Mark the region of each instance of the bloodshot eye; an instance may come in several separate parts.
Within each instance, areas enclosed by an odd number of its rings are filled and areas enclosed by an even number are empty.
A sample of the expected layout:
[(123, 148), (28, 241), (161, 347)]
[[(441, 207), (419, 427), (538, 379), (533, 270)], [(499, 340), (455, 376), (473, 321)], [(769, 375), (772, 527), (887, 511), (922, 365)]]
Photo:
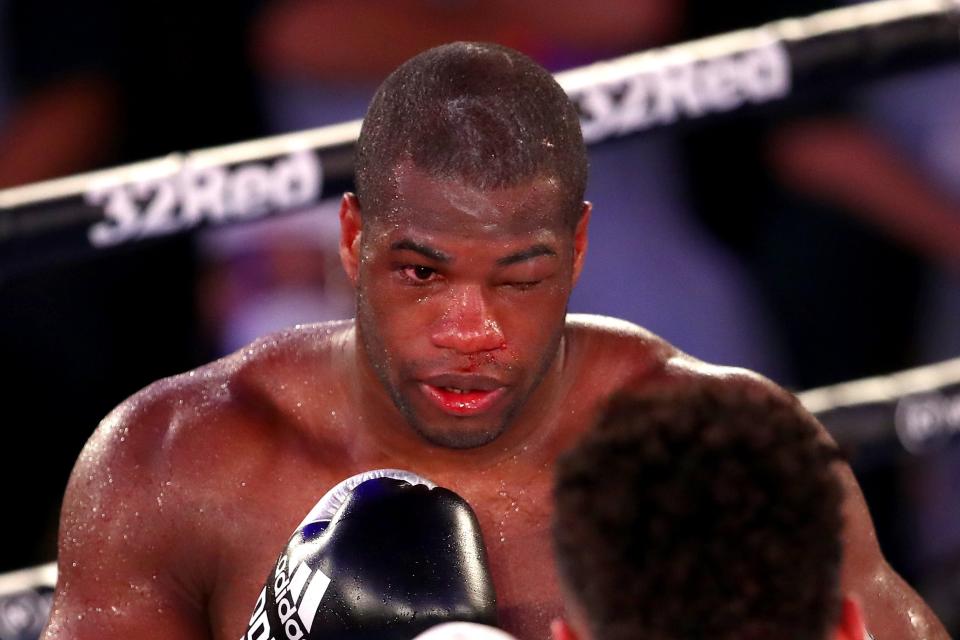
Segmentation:
[(410, 280), (420, 283), (426, 283), (434, 280), (437, 273), (435, 269), (421, 265), (406, 265), (401, 268), (402, 273)]

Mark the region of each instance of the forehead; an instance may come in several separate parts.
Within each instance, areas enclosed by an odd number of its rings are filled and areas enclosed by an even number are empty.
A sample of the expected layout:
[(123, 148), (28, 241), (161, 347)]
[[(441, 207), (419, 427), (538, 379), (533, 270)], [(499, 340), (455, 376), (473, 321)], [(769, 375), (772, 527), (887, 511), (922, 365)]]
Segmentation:
[(517, 185), (492, 189), (478, 188), (459, 178), (433, 176), (410, 163), (404, 163), (395, 168), (386, 200), (375, 218), (395, 230), (417, 230), (426, 233), (447, 233), (467, 236), (528, 235), (546, 231), (557, 232), (566, 227), (565, 204), (561, 188), (555, 177), (538, 176)]

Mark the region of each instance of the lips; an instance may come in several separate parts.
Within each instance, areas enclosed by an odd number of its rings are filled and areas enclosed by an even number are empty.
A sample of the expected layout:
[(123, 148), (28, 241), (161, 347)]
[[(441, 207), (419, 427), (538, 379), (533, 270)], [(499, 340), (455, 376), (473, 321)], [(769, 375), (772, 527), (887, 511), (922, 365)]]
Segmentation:
[(419, 385), (426, 398), (441, 410), (449, 414), (463, 417), (480, 415), (490, 410), (506, 394), (506, 386), (496, 379), (482, 376), (440, 375), (421, 381)]

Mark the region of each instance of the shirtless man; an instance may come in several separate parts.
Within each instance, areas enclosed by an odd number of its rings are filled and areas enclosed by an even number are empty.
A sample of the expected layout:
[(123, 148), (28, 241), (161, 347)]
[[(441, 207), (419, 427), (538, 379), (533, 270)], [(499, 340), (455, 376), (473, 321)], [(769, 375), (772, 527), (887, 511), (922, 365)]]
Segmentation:
[[(561, 607), (549, 539), (551, 470), (555, 458), (595, 422), (612, 393), (707, 377), (744, 379), (760, 394), (784, 394), (777, 386), (748, 372), (704, 365), (634, 325), (610, 319), (566, 316), (567, 301), (584, 261), (590, 206), (583, 202), (587, 163), (576, 112), (550, 74), (514, 51), (488, 45), (455, 44), (413, 57), (386, 80), (371, 104), (358, 145), (355, 194), (344, 195), (341, 208), (341, 258), (358, 295), (355, 321), (302, 327), (264, 338), (228, 358), (153, 385), (124, 402), (99, 426), (79, 458), (67, 490), (61, 526), (58, 588), (46, 639), (152, 638), (159, 640), (230, 639), (241, 638), (266, 575), (297, 524), (331, 486), (361, 471), (391, 467), (411, 470), (462, 496), (476, 511), (487, 549), (502, 627), (524, 639), (542, 638)], [(944, 638), (946, 634), (926, 606), (890, 569), (879, 552), (866, 506), (847, 469), (845, 589), (860, 593), (877, 638)]]

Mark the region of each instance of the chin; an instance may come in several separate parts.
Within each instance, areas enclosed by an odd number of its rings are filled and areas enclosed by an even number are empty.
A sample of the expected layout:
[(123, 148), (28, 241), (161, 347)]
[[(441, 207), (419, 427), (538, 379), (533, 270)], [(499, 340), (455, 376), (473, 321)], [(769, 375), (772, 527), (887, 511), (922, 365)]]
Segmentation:
[(446, 426), (429, 425), (418, 419), (414, 419), (409, 422), (419, 436), (432, 444), (446, 448), (455, 449), (470, 449), (480, 447), (490, 443), (497, 439), (506, 429), (506, 425), (466, 427), (465, 425), (450, 425)]

